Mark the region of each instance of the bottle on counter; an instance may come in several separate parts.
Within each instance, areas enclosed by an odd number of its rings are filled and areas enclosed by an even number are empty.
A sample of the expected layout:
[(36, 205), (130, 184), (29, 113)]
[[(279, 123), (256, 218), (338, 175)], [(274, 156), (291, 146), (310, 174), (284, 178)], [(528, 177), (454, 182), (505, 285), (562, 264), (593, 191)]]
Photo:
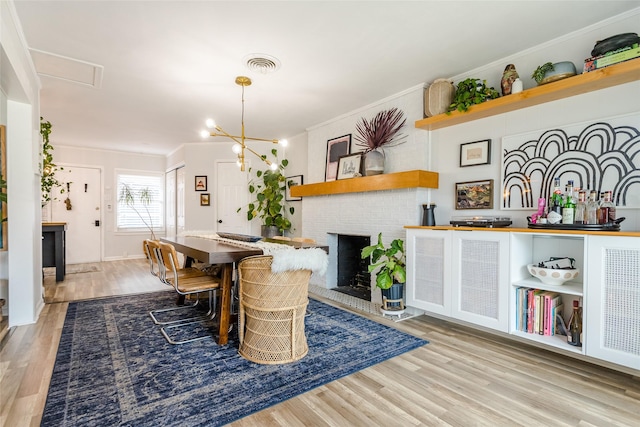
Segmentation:
[(586, 206), (586, 192), (581, 189), (578, 193), (578, 200), (576, 204), (574, 219), (574, 224), (578, 224), (582, 225), (587, 223), (586, 215), (587, 211)]
[(554, 178), (554, 190), (551, 196), (549, 206), (549, 210), (547, 218), (549, 224), (557, 224), (561, 223), (562, 219), (562, 210), (563, 198), (562, 191), (560, 185), (560, 178)]
[(616, 217), (616, 209), (615, 205), (612, 201), (612, 191), (606, 191), (602, 202), (599, 208), (598, 224), (604, 224), (615, 221)]
[(569, 334), (567, 338), (569, 344), (578, 347), (582, 347), (582, 315), (578, 300), (573, 300), (573, 312), (570, 321), (569, 328)]
[(573, 189), (573, 181), (569, 180), (565, 188), (564, 202), (562, 208), (562, 224), (572, 224), (574, 223), (576, 203), (574, 198)]
[(587, 224), (591, 225), (598, 224), (598, 218), (597, 214), (598, 208), (598, 203), (596, 199), (598, 193), (594, 190), (590, 190), (589, 199), (587, 203)]

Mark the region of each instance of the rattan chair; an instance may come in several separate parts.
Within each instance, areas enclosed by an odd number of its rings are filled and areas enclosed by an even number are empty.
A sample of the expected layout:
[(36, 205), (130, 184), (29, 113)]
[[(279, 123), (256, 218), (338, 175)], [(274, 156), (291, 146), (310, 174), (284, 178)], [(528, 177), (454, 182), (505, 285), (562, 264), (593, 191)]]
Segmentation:
[[(180, 295), (187, 295), (196, 294), (204, 292), (208, 293), (209, 306), (208, 311), (205, 315), (184, 319), (175, 320), (170, 322), (165, 322), (160, 331), (170, 344), (181, 344), (208, 338), (213, 338), (211, 334), (202, 335), (177, 341), (171, 338), (168, 331), (172, 329), (179, 328), (201, 322), (210, 323), (215, 316), (215, 312), (216, 308), (215, 303), (214, 292), (220, 288), (221, 280), (219, 277), (212, 276), (195, 268), (178, 268), (178, 259), (176, 251), (173, 245), (162, 242), (157, 242), (158, 247), (157, 251), (158, 259), (164, 270), (163, 277), (163, 282), (173, 287), (176, 292)], [(158, 322), (153, 313), (158, 313), (162, 311), (171, 311), (186, 308), (194, 308), (199, 302), (198, 298), (193, 305), (156, 310), (150, 314), (156, 324), (163, 324)]]
[(271, 273), (272, 256), (254, 256), (243, 259), (239, 264), (239, 291), (240, 295), (239, 308), (239, 354), (251, 361), (262, 364), (279, 364), (293, 362), (307, 355), (308, 349), (304, 328), (304, 321), (308, 299), (308, 286), (311, 270), (300, 270)]

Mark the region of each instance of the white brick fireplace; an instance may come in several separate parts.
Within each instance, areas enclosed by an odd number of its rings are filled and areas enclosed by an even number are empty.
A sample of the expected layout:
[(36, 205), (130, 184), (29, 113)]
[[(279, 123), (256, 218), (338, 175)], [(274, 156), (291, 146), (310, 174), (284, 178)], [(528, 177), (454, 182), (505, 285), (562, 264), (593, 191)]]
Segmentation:
[[(405, 238), (404, 225), (419, 225), (422, 220), (422, 205), (428, 202), (429, 190), (424, 188), (403, 189), (317, 196), (303, 198), (302, 230), (305, 237), (312, 237), (319, 243), (329, 245), (329, 267), (325, 276), (312, 276), (310, 284), (330, 289), (335, 287), (337, 282), (337, 238), (338, 234), (371, 236), (372, 244), (376, 241), (378, 233), (383, 232), (383, 241), (387, 244), (397, 238)], [(371, 302), (381, 302), (380, 292), (373, 285)]]

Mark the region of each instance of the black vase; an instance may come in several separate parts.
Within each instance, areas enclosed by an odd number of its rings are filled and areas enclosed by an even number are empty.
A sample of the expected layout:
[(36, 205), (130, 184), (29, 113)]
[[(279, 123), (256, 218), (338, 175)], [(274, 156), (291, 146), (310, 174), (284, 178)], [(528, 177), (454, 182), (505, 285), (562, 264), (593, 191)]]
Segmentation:
[(435, 221), (434, 210), (436, 206), (434, 203), (432, 203), (428, 205), (427, 204), (423, 204), (423, 212), (424, 210), (422, 225), (425, 226), (434, 226), (436, 225)]

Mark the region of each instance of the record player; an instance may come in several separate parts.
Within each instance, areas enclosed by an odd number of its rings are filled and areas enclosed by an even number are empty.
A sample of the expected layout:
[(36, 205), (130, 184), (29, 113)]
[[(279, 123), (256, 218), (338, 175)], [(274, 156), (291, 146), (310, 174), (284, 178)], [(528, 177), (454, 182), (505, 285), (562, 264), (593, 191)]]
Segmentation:
[(512, 224), (511, 218), (507, 217), (498, 217), (476, 216), (471, 217), (452, 217), (450, 224), (456, 227), (462, 227), (460, 226), (471, 227), (496, 228), (507, 227)]

